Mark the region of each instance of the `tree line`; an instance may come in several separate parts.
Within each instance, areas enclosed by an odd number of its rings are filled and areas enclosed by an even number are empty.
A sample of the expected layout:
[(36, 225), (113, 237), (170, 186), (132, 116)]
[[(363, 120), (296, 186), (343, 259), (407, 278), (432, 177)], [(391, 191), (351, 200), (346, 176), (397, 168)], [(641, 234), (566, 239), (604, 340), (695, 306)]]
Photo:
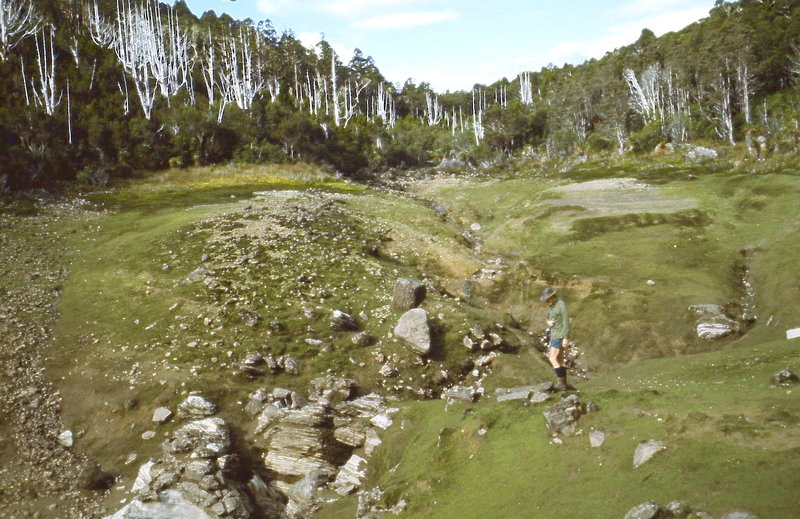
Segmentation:
[(426, 82), (394, 84), (385, 79), (374, 61), (357, 49), (346, 63), (325, 40), (309, 50), (290, 31), (279, 35), (268, 21), (237, 20), (210, 11), (196, 17), (181, 0), (170, 6), (154, 0), (0, 0), (0, 191), (75, 179), (100, 184), (135, 171), (239, 161), (252, 163), (302, 161), (325, 163), (345, 175), (356, 176), (390, 167), (416, 167), (451, 158), (468, 164), (520, 154), (553, 156), (590, 151), (649, 151), (663, 142), (717, 141), (730, 145), (768, 139), (777, 151), (797, 150), (800, 113), (800, 0), (763, 0), (717, 1), (706, 19), (658, 38), (646, 28), (636, 42), (580, 65), (550, 66), (466, 91), (437, 93)]

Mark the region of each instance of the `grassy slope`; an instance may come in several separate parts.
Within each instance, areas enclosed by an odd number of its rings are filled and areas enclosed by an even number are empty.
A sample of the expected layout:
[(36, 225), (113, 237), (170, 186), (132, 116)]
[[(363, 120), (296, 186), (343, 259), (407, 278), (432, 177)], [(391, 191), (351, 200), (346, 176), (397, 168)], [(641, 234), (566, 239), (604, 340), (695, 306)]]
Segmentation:
[[(685, 356), (678, 363), (673, 359), (649, 360), (582, 384), (581, 400), (597, 402), (601, 411), (581, 418), (579, 433), (560, 444), (551, 443), (541, 413), (546, 403), (523, 408), (519, 403), (497, 403), (488, 398), (474, 405), (455, 405), (446, 410), (442, 401), (408, 404), (397, 418), (403, 425), (393, 429), (371, 466), (371, 484), (386, 490), (386, 505), (405, 499), (409, 504), (403, 517), (484, 518), (529, 517), (621, 518), (634, 505), (651, 499), (663, 504), (676, 499), (716, 515), (739, 508), (771, 519), (795, 518), (800, 477), (800, 404), (796, 388), (770, 387), (769, 377), (783, 367), (800, 365), (800, 343), (781, 341), (758, 346)], [(651, 439), (666, 442), (667, 449), (636, 470), (631, 465), (636, 444)], [(345, 517), (355, 505), (351, 500), (325, 512), (320, 517)], [(606, 432), (606, 443), (600, 448), (591, 448), (587, 433), (594, 428)]]
[[(687, 166), (676, 160), (623, 164), (613, 168), (595, 162), (550, 178), (500, 180), (474, 184), (432, 182), (418, 186), (419, 193), (443, 203), (461, 223), (479, 222), (486, 249), (506, 256), (513, 267), (495, 302), (536, 330), (538, 315), (531, 302), (546, 282), (562, 286), (574, 318), (574, 338), (583, 346), (595, 367), (610, 368), (641, 358), (701, 351), (719, 346), (699, 341), (693, 336), (693, 320), (685, 308), (700, 303), (736, 303), (740, 287), (734, 268), (743, 247), (756, 247), (750, 265), (756, 289), (760, 320), (746, 341), (750, 344), (780, 338), (786, 328), (792, 327), (792, 307), (800, 298), (800, 271), (797, 267), (797, 252), (800, 248), (800, 207), (796, 202), (800, 189), (800, 179), (794, 174), (772, 174), (710, 173), (707, 166)], [(565, 195), (553, 192), (551, 188), (572, 183), (614, 177), (634, 178), (657, 189), (659, 196), (694, 201), (695, 209), (653, 215), (637, 214), (586, 217), (584, 210), (566, 213), (550, 202)]]
[[(78, 443), (107, 469), (130, 478), (139, 463), (124, 463), (135, 451), (139, 460), (159, 454), (159, 441), (175, 424), (159, 427), (156, 440), (141, 441), (141, 433), (152, 428), (152, 411), (163, 404), (174, 409), (189, 391), (198, 390), (222, 406), (223, 414), (245, 439), (253, 427), (239, 406), (256, 387), (287, 387), (305, 391), (308, 380), (326, 372), (355, 378), (365, 390), (375, 387), (381, 362), (377, 353), (393, 356), (406, 374), (388, 382), (423, 387), (438, 369), (451, 369), (463, 355), (460, 339), (473, 323), (486, 321), (486, 314), (431, 291), (425, 305), (435, 322), (449, 325), (441, 330), (442, 353), (426, 366), (413, 366), (415, 356), (389, 338), (399, 313), (390, 307), (392, 286), (398, 277), (420, 278), (417, 266), (440, 273), (439, 280), (468, 275), (478, 267), (469, 249), (458, 243), (451, 227), (418, 203), (328, 179), (309, 178), (304, 172), (269, 171), (244, 174), (226, 172), (178, 172), (96, 197), (109, 209), (74, 237), (81, 253), (74, 258), (61, 303), (57, 353), (50, 368), (65, 397), (65, 423), (80, 433)], [(292, 355), (301, 363), (300, 376), (278, 375), (254, 381), (235, 375), (237, 361), (253, 350)], [(364, 329), (378, 340), (368, 349), (353, 345), (350, 332), (332, 332), (327, 319), (336, 308), (358, 317)], [(213, 289), (185, 280), (200, 265), (213, 269), (221, 286)], [(262, 321), (253, 328), (242, 323), (244, 311), (257, 313)], [(367, 245), (381, 244), (377, 257), (366, 252)], [(271, 320), (279, 320), (286, 329), (270, 331)], [(306, 337), (323, 340), (322, 347), (305, 344)], [(305, 317), (303, 307), (315, 309), (317, 317)], [(253, 192), (267, 191), (263, 199), (253, 199)], [(329, 343), (334, 351), (319, 352)], [(380, 243), (384, 232), (392, 241)], [(309, 282), (298, 281), (303, 275), (314, 279)]]
[[(388, 335), (397, 316), (388, 306), (392, 283), (399, 276), (419, 277), (418, 269), (455, 296), (484, 262), (464, 245), (459, 229), (413, 201), (353, 187), (308, 170), (178, 172), (107, 195), (103, 201), (116, 208), (75, 235), (83, 253), (75, 258), (63, 296), (58, 351), (51, 372), (63, 380), (66, 424), (85, 433), (77, 442), (106, 468), (130, 478), (139, 463), (123, 464), (131, 451), (142, 459), (158, 453), (158, 440), (141, 441), (155, 406), (176, 406), (186, 392), (197, 388), (223, 406), (223, 414), (245, 440), (250, 430), (236, 403), (258, 386), (301, 387), (317, 373), (332, 369), (372, 387), (378, 366), (375, 350), (412, 360)], [(755, 175), (711, 173), (661, 164), (612, 168), (591, 164), (563, 175), (476, 183), (434, 183), (421, 187), (422, 194), (445, 203), (460, 226), (480, 222), (486, 257), (501, 256), (509, 269), (496, 281), (481, 286), (468, 305), (434, 293), (425, 304), (431, 315), (444, 314), (444, 351), (459, 351), (460, 338), (473, 322), (492, 323), (508, 311), (532, 331), (539, 328), (540, 307), (531, 304), (546, 282), (563, 284), (576, 323), (576, 337), (595, 367), (607, 369), (641, 358), (721, 348), (725, 343), (702, 344), (692, 338), (692, 322), (684, 308), (692, 303), (723, 303), (738, 297), (731, 268), (743, 246), (758, 246), (750, 264), (759, 300), (759, 323), (737, 343), (748, 347), (778, 338), (792, 323), (799, 296), (797, 177), (787, 174)], [(585, 434), (550, 446), (539, 409), (483, 402), (472, 408), (443, 411), (441, 402), (419, 402), (404, 407), (406, 427), (393, 430), (371, 471), (372, 483), (388, 490), (388, 501), (406, 496), (411, 516), (427, 517), (432, 506), (441, 517), (528, 517), (534, 507), (541, 507), (541, 517), (557, 517), (564, 508), (576, 509), (575, 517), (620, 517), (630, 506), (647, 499), (680, 499), (712, 511), (738, 505), (769, 517), (788, 517), (787, 489), (796, 488), (798, 409), (792, 396), (767, 388), (767, 377), (788, 363), (797, 369), (797, 345), (779, 344), (638, 363), (580, 386), (603, 410), (584, 419), (584, 428), (601, 427), (610, 435), (606, 447), (590, 450)], [(689, 221), (668, 215), (661, 221), (613, 216), (581, 224), (582, 233), (559, 230), (559, 225), (585, 213), (576, 208), (553, 210), (551, 186), (611, 176), (636, 177), (657, 186), (664, 195), (693, 200), (707, 220)], [(292, 189), (300, 193), (289, 201), (304, 211), (322, 200), (309, 187), (343, 194), (342, 212), (325, 212), (311, 227), (348, 238), (307, 243), (304, 228), (278, 215), (274, 221), (292, 228), (297, 238), (275, 243), (276, 248), (295, 248), (299, 262), (271, 261), (234, 269), (233, 262), (246, 250), (273, 258), (268, 242), (234, 236), (241, 224), (261, 225), (248, 209), (254, 191)], [(297, 355), (304, 370), (300, 377), (278, 376), (255, 382), (232, 375), (234, 361), (265, 343), (273, 352)], [(215, 236), (230, 241), (231, 249), (210, 250), (239, 301), (229, 305), (201, 287), (183, 283)], [(548, 379), (551, 372), (539, 356), (526, 348), (520, 355), (505, 355), (484, 385), (488, 389)], [(348, 334), (331, 334), (326, 314), (335, 308), (368, 315), (364, 327), (380, 341), (374, 348), (355, 349)], [(629, 467), (636, 442), (651, 438), (668, 441), (670, 450), (635, 472)], [(333, 353), (318, 356), (301, 341), (316, 336), (335, 345)], [(362, 245), (388, 230), (391, 241), (383, 242), (378, 258), (363, 253)], [(252, 329), (242, 324), (239, 311), (256, 307), (264, 322)], [(754, 368), (747, 381), (731, 368), (720, 374), (703, 366), (737, 364)], [(320, 299), (292, 281), (313, 269), (321, 276), (311, 287)], [(405, 368), (426, 377), (457, 359), (440, 358), (425, 368)], [(353, 514), (354, 500), (342, 500), (321, 515)], [(301, 301), (319, 308), (321, 317), (310, 321), (301, 317)], [(272, 335), (265, 327), (274, 316), (286, 323), (287, 331)], [(344, 257), (347, 271), (330, 268), (329, 257)], [(214, 335), (199, 324), (202, 316), (215, 318)], [(636, 416), (641, 411), (659, 414), (661, 419)], [(137, 399), (139, 406), (126, 410), (127, 399)], [(482, 427), (490, 430), (483, 439), (475, 433)], [(592, 515), (601, 506), (609, 515)], [(158, 430), (167, 435), (172, 424)]]

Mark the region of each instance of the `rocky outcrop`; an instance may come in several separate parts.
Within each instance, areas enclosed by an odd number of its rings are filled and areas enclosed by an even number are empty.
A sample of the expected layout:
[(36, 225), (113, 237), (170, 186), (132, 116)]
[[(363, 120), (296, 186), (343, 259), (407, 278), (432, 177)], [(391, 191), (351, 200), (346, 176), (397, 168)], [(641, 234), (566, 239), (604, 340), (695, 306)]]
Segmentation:
[(413, 352), (421, 356), (427, 355), (431, 349), (431, 334), (427, 312), (419, 308), (415, 308), (405, 313), (400, 319), (394, 330), (394, 334)]
[(265, 452), (261, 461), (270, 473), (276, 488), (288, 499), (286, 514), (291, 517), (306, 517), (318, 505), (317, 492), (326, 485), (342, 496), (357, 491), (366, 476), (366, 460), (380, 443), (380, 431), (393, 424), (390, 414), (397, 410), (389, 407), (385, 398), (373, 393), (354, 398), (355, 384), (353, 380), (326, 375), (310, 381), (307, 399), (286, 390), (258, 390), (251, 395), (246, 408), (250, 414), (258, 413), (254, 445)]
[(662, 509), (659, 505), (652, 501), (648, 501), (633, 508), (625, 515), (624, 519), (661, 519), (665, 517), (664, 511)]
[(135, 496), (129, 504), (108, 518), (113, 519), (137, 519), (143, 517), (154, 519), (181, 518), (225, 518), (246, 519), (254, 514), (255, 506), (245, 486), (229, 477), (236, 467), (236, 456), (232, 453), (229, 427), (223, 419), (215, 417), (192, 421), (182, 426), (162, 444), (163, 455), (160, 459), (145, 463), (141, 468), (131, 490)]

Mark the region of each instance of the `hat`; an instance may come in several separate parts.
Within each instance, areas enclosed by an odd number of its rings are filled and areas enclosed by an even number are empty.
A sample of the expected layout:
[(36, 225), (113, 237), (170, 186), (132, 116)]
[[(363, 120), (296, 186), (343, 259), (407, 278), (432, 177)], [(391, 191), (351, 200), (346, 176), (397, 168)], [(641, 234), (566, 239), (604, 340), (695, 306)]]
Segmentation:
[(540, 298), (540, 302), (544, 302), (551, 298), (552, 296), (556, 295), (557, 292), (555, 288), (547, 287), (549, 288), (545, 288)]

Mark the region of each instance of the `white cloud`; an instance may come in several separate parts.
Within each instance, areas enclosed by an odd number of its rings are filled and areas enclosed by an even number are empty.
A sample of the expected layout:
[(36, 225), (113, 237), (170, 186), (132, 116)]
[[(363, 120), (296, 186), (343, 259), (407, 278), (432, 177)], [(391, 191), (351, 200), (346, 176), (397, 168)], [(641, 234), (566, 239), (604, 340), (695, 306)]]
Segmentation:
[(449, 10), (437, 11), (408, 12), (377, 16), (357, 21), (353, 25), (358, 28), (375, 30), (394, 29), (405, 29), (436, 24), (456, 19), (459, 16), (457, 12)]

